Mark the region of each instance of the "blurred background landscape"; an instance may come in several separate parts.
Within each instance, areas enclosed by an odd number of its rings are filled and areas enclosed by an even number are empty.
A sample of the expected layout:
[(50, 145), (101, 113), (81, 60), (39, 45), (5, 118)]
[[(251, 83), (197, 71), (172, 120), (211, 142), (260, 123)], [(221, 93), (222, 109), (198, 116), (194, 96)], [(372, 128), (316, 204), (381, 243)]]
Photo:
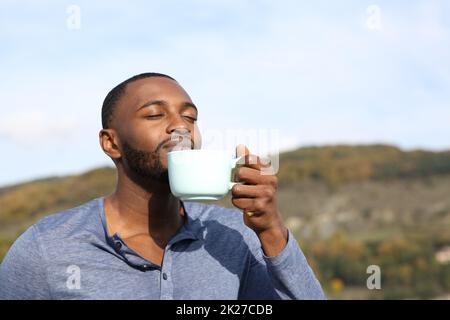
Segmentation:
[[(337, 146), (305, 147), (280, 154), (279, 199), (280, 208), (287, 225), (294, 233), (315, 272), (331, 299), (388, 299), (447, 298), (450, 294), (450, 152), (403, 151), (393, 146), (383, 145)], [(0, 188), (0, 260), (17, 236), (33, 223), (48, 214), (79, 205), (93, 198), (108, 194), (114, 190), (116, 176), (114, 167), (103, 167), (78, 175), (53, 177)], [(381, 270), (381, 290), (370, 290), (366, 288), (367, 270), (368, 265), (378, 265)], [(232, 207), (229, 196), (219, 201), (221, 206)]]
[[(245, 143), (251, 152), (260, 155), (267, 140), (262, 134), (255, 141), (245, 136), (264, 130), (277, 131), (279, 139), (264, 150), (272, 154), (279, 152), (280, 208), (287, 224), (294, 233), (331, 299), (418, 299), (450, 298), (450, 0), (377, 1), (367, 0), (330, 1), (264, 0), (164, 0), (106, 1), (1, 0), (0, 5), (0, 149), (0, 260), (20, 233), (43, 216), (81, 204), (93, 198), (113, 192), (115, 174), (111, 161), (99, 148), (98, 135), (101, 124), (101, 105), (106, 94), (117, 84), (134, 75), (145, 72), (162, 72), (174, 77), (188, 93), (199, 110), (198, 124), (203, 136), (203, 147), (216, 146), (215, 138), (228, 138), (227, 133), (234, 133), (237, 138), (231, 144)], [(370, 264), (381, 267), (381, 290), (369, 290), (366, 286)], [(224, 198), (219, 204), (231, 207), (230, 198)]]

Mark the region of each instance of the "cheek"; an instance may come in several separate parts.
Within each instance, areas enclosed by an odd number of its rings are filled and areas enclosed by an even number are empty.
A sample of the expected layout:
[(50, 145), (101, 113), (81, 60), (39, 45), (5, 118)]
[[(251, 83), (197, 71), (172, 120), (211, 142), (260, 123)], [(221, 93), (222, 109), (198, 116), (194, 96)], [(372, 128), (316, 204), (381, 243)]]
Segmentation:
[(159, 153), (159, 158), (160, 162), (164, 168), (168, 168), (168, 163), (167, 156), (168, 150), (164, 148), (162, 148)]
[(132, 145), (137, 149), (141, 151), (149, 152), (153, 152), (155, 151), (157, 147), (159, 142), (157, 139), (153, 139), (149, 137), (141, 136), (139, 136), (134, 139), (134, 143)]
[(139, 130), (139, 128), (135, 128), (137, 129), (133, 132), (132, 138), (131, 136), (130, 139), (133, 144), (137, 149), (148, 152), (154, 152), (159, 144), (164, 138), (160, 137), (159, 134), (157, 134), (156, 130)]

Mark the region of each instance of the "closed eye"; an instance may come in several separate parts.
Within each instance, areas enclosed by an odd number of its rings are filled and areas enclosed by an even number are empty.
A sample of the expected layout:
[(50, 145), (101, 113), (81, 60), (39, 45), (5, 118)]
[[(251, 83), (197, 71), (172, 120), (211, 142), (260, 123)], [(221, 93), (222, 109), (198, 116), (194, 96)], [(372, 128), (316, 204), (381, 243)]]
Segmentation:
[(197, 121), (197, 118), (189, 116), (184, 116), (187, 118), (191, 120), (192, 121)]
[(145, 117), (147, 118), (154, 119), (159, 118), (163, 116), (163, 114), (159, 114), (155, 115), (149, 115)]

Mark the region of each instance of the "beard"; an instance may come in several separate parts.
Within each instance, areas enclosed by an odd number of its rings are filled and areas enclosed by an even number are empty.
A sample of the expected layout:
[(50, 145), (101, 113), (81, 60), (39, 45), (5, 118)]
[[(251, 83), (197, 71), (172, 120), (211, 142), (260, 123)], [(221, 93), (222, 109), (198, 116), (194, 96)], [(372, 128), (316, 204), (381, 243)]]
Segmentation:
[(151, 152), (140, 150), (134, 148), (130, 145), (124, 141), (123, 146), (123, 157), (129, 168), (135, 176), (147, 182), (151, 179), (168, 184), (169, 182), (168, 173), (168, 169), (162, 164), (160, 155), (160, 151), (163, 144), (158, 145), (155, 151)]

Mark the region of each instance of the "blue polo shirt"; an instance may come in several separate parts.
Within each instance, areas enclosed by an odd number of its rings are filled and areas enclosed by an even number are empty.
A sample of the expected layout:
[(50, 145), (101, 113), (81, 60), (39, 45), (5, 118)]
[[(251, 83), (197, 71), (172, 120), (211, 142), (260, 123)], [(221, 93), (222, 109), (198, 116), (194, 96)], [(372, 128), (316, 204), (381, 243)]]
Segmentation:
[(107, 230), (104, 209), (104, 197), (92, 200), (78, 207), (45, 217), (22, 234), (11, 247), (0, 266), (0, 299), (321, 299), (325, 298), (320, 285), (308, 264), (297, 242), (289, 230), (287, 246), (275, 257), (265, 256), (258, 238), (254, 232), (244, 224), (240, 210), (193, 202), (182, 202), (185, 209), (185, 223), (165, 246), (162, 267), (145, 259), (128, 247), (118, 234), (110, 235)]

